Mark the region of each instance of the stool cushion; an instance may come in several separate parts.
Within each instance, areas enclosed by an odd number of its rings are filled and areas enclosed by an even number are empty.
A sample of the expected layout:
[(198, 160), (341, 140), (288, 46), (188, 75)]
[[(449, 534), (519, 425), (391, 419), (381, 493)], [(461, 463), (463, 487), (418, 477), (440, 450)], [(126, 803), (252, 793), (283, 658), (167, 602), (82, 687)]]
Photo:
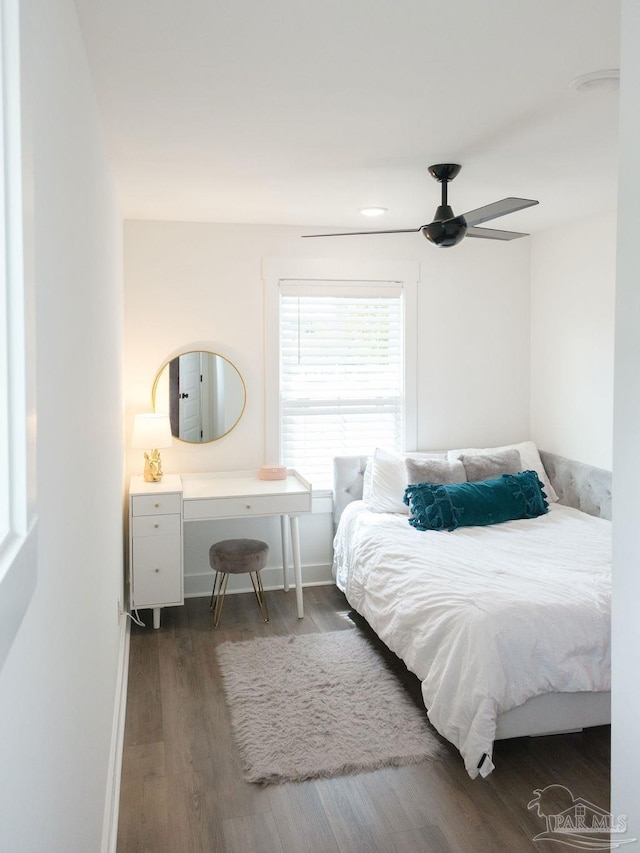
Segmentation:
[(213, 570), (227, 573), (234, 573), (257, 572), (266, 565), (269, 549), (267, 543), (253, 539), (232, 539), (221, 541), (212, 545), (209, 552), (210, 564)]

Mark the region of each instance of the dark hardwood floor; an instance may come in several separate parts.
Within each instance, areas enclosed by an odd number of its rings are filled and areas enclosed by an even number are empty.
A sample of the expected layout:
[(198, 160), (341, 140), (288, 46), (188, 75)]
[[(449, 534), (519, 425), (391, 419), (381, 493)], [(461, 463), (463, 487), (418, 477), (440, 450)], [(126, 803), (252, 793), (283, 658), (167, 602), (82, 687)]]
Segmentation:
[(404, 853), (475, 853), (479, 851), (541, 851), (550, 845), (532, 839), (545, 829), (543, 820), (527, 808), (535, 789), (558, 783), (606, 810), (609, 803), (609, 728), (603, 727), (576, 734), (497, 742), (494, 752), (495, 772), (485, 780), (468, 778), (458, 751), (443, 739), (441, 759), (351, 776), (263, 787), (244, 782), (231, 734), (229, 718), (216, 664), (215, 647), (219, 642), (263, 636), (338, 630), (362, 630), (393, 664), (414, 699), (422, 708), (419, 683), (378, 641), (334, 586), (305, 589), (305, 619), (296, 619), (294, 592), (267, 592), (270, 622), (262, 623), (253, 594), (227, 596), (219, 629), (213, 629), (208, 598), (189, 599), (184, 607), (163, 609), (161, 630), (132, 626), (128, 694), (117, 853)]

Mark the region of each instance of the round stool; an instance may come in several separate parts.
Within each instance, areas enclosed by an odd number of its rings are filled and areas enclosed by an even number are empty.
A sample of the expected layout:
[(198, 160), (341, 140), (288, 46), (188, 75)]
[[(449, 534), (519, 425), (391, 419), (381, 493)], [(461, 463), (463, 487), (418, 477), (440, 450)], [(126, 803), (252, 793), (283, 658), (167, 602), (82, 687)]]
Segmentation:
[(253, 539), (232, 539), (220, 541), (212, 545), (209, 552), (210, 564), (215, 573), (210, 608), (214, 613), (214, 627), (218, 627), (229, 577), (230, 574), (249, 573), (255, 594), (264, 622), (269, 622), (260, 571), (266, 565), (269, 548), (266, 542)]

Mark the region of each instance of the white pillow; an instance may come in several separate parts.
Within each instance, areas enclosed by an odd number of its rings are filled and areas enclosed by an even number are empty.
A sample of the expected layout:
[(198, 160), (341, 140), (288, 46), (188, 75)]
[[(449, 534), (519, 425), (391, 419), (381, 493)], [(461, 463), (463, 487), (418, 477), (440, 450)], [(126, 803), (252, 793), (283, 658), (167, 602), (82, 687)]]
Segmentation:
[(362, 498), (366, 503), (370, 500), (372, 485), (373, 463), (373, 456), (368, 456), (363, 478), (363, 493)]
[(371, 468), (370, 477), (365, 471), (365, 483), (367, 490), (363, 486), (363, 499), (371, 512), (385, 512), (409, 514), (409, 509), (403, 502), (404, 493), (408, 483), (405, 462), (406, 458), (427, 459), (425, 458), (446, 459), (446, 452), (414, 452), (400, 455), (376, 448), (373, 458), (367, 465), (367, 469)]
[(536, 444), (532, 441), (526, 441), (520, 443), (490, 448), (468, 448), (448, 451), (448, 459), (458, 459), (463, 455), (483, 455), (513, 449), (517, 450), (520, 454), (522, 466), (522, 470), (535, 470), (542, 484), (549, 503), (558, 501), (558, 497), (550, 482), (540, 457)]

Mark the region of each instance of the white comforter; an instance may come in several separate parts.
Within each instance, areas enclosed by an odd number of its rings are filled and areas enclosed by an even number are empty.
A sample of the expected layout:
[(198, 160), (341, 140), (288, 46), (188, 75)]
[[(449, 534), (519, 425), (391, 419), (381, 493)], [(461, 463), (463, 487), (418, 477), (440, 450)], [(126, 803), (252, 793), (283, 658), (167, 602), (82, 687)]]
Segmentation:
[(409, 525), (407, 516), (369, 512), (361, 500), (348, 505), (342, 516), (334, 543), (334, 576), (352, 607), (364, 617), (380, 637), (422, 681), (422, 691), (429, 718), (437, 730), (460, 750), (470, 777), (475, 778), (483, 753), (491, 756), (497, 716), (536, 695), (549, 692), (602, 691), (610, 690), (610, 604), (611, 548), (610, 522), (553, 503), (545, 516), (486, 527), (459, 528), (453, 532), (419, 532)]

